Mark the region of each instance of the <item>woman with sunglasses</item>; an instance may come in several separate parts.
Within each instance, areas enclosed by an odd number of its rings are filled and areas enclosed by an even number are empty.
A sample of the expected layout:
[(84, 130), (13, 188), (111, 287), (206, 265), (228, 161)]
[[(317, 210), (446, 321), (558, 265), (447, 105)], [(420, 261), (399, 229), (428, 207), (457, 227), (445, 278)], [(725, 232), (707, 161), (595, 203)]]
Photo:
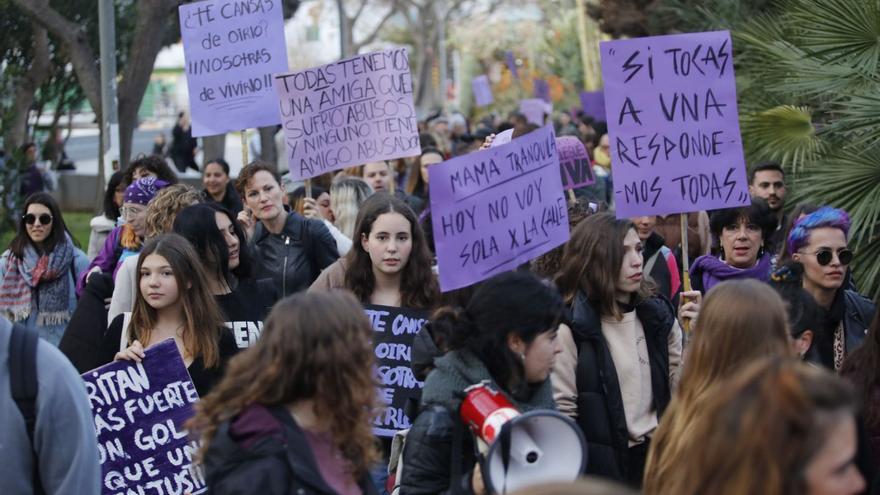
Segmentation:
[(803, 286), (825, 311), (814, 344), (806, 358), (811, 361), (819, 362), (832, 369), (839, 370), (845, 357), (862, 343), (875, 311), (875, 306), (871, 301), (854, 291), (845, 288), (844, 283), (847, 267), (853, 259), (853, 254), (847, 243), (850, 221), (848, 214), (842, 210), (829, 207), (824, 207), (796, 222), (787, 239), (787, 248), (793, 260), (802, 264), (804, 269)]
[(26, 199), (16, 235), (0, 259), (0, 313), (11, 321), (21, 323), (25, 326), (37, 329), (41, 337), (57, 346), (76, 305), (75, 285), (76, 277), (85, 270), (89, 262), (86, 256), (75, 244), (65, 225), (59, 206), (53, 197), (46, 193), (34, 193)]

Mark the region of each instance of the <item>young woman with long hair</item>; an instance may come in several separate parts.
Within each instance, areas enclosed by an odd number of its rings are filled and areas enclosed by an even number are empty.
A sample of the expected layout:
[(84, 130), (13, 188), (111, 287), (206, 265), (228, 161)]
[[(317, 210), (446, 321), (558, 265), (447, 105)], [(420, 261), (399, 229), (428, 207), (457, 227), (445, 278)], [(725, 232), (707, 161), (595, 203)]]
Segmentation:
[(330, 206), (334, 218), (333, 223), (340, 232), (354, 242), (356, 221), (362, 204), (373, 192), (369, 185), (360, 178), (352, 177), (347, 177), (332, 183), (330, 190)]
[(644, 492), (649, 495), (672, 493), (663, 484), (678, 467), (681, 462), (679, 451), (690, 433), (691, 419), (716, 392), (717, 387), (749, 363), (766, 356), (793, 356), (789, 337), (786, 310), (783, 300), (766, 284), (753, 280), (738, 280), (720, 283), (708, 293), (695, 324), (687, 361), (682, 373), (681, 382), (654, 435), (645, 468)]
[(38, 330), (41, 337), (57, 346), (77, 305), (75, 286), (77, 277), (87, 269), (88, 258), (76, 245), (66, 226), (60, 209), (55, 199), (47, 193), (31, 194), (25, 201), (16, 234), (0, 258), (0, 306), (3, 316), (10, 320)]
[[(365, 200), (359, 214), (355, 234), (358, 245), (350, 251), (342, 263), (327, 269), (327, 283), (316, 282), (316, 287), (341, 287), (352, 291), (363, 303), (428, 310), (435, 307), (439, 299), (439, 289), (431, 268), (431, 259), (426, 244), (424, 234), (413, 211), (402, 201), (386, 193), (378, 193)], [(344, 274), (336, 273), (342, 270)]]
[[(560, 328), (560, 339), (564, 350), (554, 371), (555, 394), (562, 410), (576, 411), (576, 420), (583, 431), (589, 448), (588, 473), (629, 483), (634, 486), (640, 486), (649, 444), (677, 382), (682, 355), (682, 333), (675, 316), (675, 310), (667, 298), (655, 295), (653, 284), (643, 276), (643, 247), (632, 221), (615, 219), (614, 214), (600, 213), (588, 217), (574, 229), (564, 251), (561, 271), (556, 281), (566, 302), (572, 309), (573, 319), (570, 331), (565, 327)], [(573, 389), (561, 384), (575, 384)]]
[[(528, 272), (508, 272), (489, 279), (480, 285), (465, 308), (441, 307), (429, 322), (434, 332), (446, 336), (449, 352), (434, 361), (435, 368), (428, 376), (422, 392), (420, 411), (407, 436), (403, 457), (404, 467), (401, 481), (401, 493), (421, 494), (455, 492), (460, 489), (466, 492), (482, 493), (484, 489), (478, 472), (471, 434), (460, 435), (468, 426), (463, 423), (459, 413), (463, 391), (472, 385), (488, 381), (522, 412), (540, 409), (555, 409), (549, 376), (556, 356), (561, 349), (556, 337), (564, 312), (564, 305), (557, 290)], [(462, 438), (456, 451), (455, 436)]]
[(278, 303), (268, 317), (262, 337), (258, 343), (232, 360), (224, 379), (196, 406), (197, 414), (187, 425), (203, 439), (200, 457), (211, 494), (258, 493), (268, 495), (296, 493), (347, 494), (376, 493), (367, 473), (379, 456), (372, 434), (371, 420), (378, 407), (374, 373), (374, 352), (371, 344), (372, 328), (360, 305), (352, 296), (341, 291), (296, 294)]
[(734, 495), (749, 494), (776, 495), (856, 495), (865, 488), (865, 481), (856, 466), (857, 432), (855, 419), (856, 399), (850, 386), (824, 369), (791, 359), (765, 358), (751, 364), (715, 390), (703, 406), (690, 418), (689, 431), (678, 453), (677, 464), (662, 481), (666, 494), (687, 495)]
[(208, 289), (207, 278), (197, 254), (188, 241), (176, 234), (164, 234), (147, 241), (138, 258), (137, 292), (133, 310), (129, 315), (123, 313), (111, 322), (104, 336), (101, 349), (105, 362), (121, 359), (139, 361), (144, 357), (144, 349), (167, 339), (173, 338), (187, 367), (194, 385), (200, 396), (205, 395), (221, 377), (227, 360), (238, 351), (231, 334), (223, 325), (221, 314)]
[(173, 231), (187, 239), (193, 246), (205, 269), (209, 289), (225, 317), (225, 325), (231, 330), (239, 348), (245, 348), (254, 345), (259, 338), (265, 318), (278, 298), (278, 292), (270, 279), (256, 280), (251, 277), (252, 261), (244, 233), (232, 213), (216, 203), (204, 203), (186, 207), (175, 216)]
[(295, 212), (287, 212), (284, 207), (281, 183), (273, 165), (257, 161), (244, 167), (237, 178), (236, 187), (243, 200), (246, 208), (238, 217), (252, 234), (249, 241), (254, 250), (256, 273), (257, 278), (272, 278), (282, 297), (307, 288), (317, 278), (321, 271), (339, 258), (335, 240), (321, 221), (306, 218)]

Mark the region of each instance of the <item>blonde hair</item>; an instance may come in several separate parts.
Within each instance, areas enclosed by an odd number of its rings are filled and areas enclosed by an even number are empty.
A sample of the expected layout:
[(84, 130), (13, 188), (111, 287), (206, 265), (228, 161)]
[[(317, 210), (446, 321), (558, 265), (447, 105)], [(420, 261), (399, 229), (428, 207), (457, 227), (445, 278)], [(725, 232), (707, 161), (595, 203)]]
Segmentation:
[(145, 237), (151, 238), (171, 231), (174, 219), (178, 212), (188, 206), (201, 202), (203, 198), (202, 193), (187, 185), (181, 184), (175, 184), (166, 187), (159, 191), (153, 199), (148, 204), (145, 222)]
[(708, 293), (695, 326), (694, 334), (680, 384), (654, 435), (646, 464), (644, 489), (646, 494), (661, 494), (672, 493), (666, 484), (681, 466), (681, 452), (689, 439), (693, 419), (717, 391), (719, 384), (750, 363), (764, 357), (792, 357), (785, 304), (779, 295), (765, 283), (749, 279), (720, 283)]
[(334, 225), (347, 237), (356, 243), (360, 239), (353, 239), (359, 209), (362, 203), (372, 194), (372, 190), (366, 182), (359, 178), (348, 177), (333, 183), (330, 189), (330, 196), (331, 208), (335, 218)]

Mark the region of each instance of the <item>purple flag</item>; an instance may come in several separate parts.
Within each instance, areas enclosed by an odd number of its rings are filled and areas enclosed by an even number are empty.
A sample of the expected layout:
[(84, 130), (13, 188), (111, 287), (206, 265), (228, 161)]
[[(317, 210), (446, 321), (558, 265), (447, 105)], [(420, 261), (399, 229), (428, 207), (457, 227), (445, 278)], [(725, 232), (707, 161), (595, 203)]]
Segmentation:
[(605, 106), (604, 92), (600, 90), (591, 92), (583, 91), (579, 94), (583, 112), (597, 121), (607, 122)]
[(512, 51), (506, 51), (505, 54), (505, 59), (507, 66), (509, 70), (516, 79), (519, 79), (518, 71), (514, 55)]
[(549, 103), (551, 102), (550, 89), (549, 83), (543, 79), (537, 78), (533, 80), (533, 93), (535, 97)]
[(560, 162), (560, 170), (564, 189), (569, 190), (589, 185), (595, 182), (591, 161), (584, 144), (576, 136), (564, 136), (556, 138), (556, 144)]
[(691, 212), (746, 205), (750, 202), (738, 117), (731, 39), (728, 31), (717, 31), (603, 42), (600, 47), (609, 129), (617, 216), (621, 218)]
[(398, 48), (358, 56), (326, 65), (286, 74), (275, 74), (275, 85), (280, 101), (280, 110), (286, 145), (291, 180), (296, 181), (351, 166), (420, 154), (417, 118), (413, 102), (411, 74), (406, 49)]
[(544, 126), (545, 116), (552, 113), (552, 104), (541, 99), (534, 98), (536, 99), (525, 99), (520, 101), (519, 108), (519, 112), (525, 116), (528, 122), (540, 126)]
[(198, 401), (198, 396), (176, 344), (172, 338), (145, 349), (145, 356), (142, 362), (116, 361), (82, 375), (91, 405), (99, 447), (99, 459), (101, 463), (102, 494), (140, 493), (162, 487), (173, 487), (176, 493), (189, 492), (193, 494), (203, 493), (207, 488), (199, 470), (191, 470), (192, 458), (199, 449), (199, 441), (189, 439), (183, 424), (194, 415), (193, 404)]
[(396, 432), (411, 427), (410, 419), (405, 412), (409, 398), (418, 401), (424, 383), (416, 379), (411, 370), (411, 349), (415, 335), (428, 320), (429, 315), (427, 311), (409, 308), (374, 305), (367, 304), (364, 308), (374, 330), (372, 341), (376, 360), (376, 368), (380, 382), (379, 394), (386, 406), (381, 413), (373, 419), (373, 431), (376, 436), (393, 437)]
[(467, 286), (511, 269), (540, 255), (567, 241), (569, 237), (567, 207), (561, 181), (556, 143), (552, 125), (548, 125), (517, 138), (506, 144), (458, 157), (428, 168), (432, 219), (441, 288), (444, 292)]
[(490, 82), (486, 75), (481, 75), (472, 79), (472, 90), (474, 95), (476, 106), (479, 107), (487, 106), (493, 103), (494, 100)]
[(274, 91), (272, 74), (288, 71), (287, 56), (281, 2), (263, 2), (260, 9), (242, 11), (235, 3), (222, 0), (208, 0), (179, 6), (180, 27), (186, 63), (185, 71), (189, 96), (193, 137), (216, 135), (232, 131), (278, 124), (277, 98)]

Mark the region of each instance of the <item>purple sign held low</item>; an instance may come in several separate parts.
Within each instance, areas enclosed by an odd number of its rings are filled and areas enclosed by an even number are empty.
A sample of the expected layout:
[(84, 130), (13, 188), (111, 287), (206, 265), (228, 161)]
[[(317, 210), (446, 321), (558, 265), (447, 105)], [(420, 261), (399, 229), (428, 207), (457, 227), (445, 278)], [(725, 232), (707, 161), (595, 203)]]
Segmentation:
[(576, 136), (564, 136), (556, 138), (556, 144), (560, 162), (560, 170), (564, 189), (567, 190), (582, 187), (593, 184), (595, 181), (590, 158), (584, 145)]
[(472, 90), (474, 95), (476, 106), (479, 107), (487, 106), (493, 103), (494, 99), (489, 79), (485, 74), (472, 79)]
[(232, 131), (278, 124), (277, 100), (273, 87), (272, 73), (288, 71), (287, 55), (281, 2), (246, 2), (245, 9), (239, 3), (222, 0), (207, 0), (179, 5), (180, 26), (186, 62), (185, 71), (189, 95), (193, 136), (217, 135)]
[(525, 116), (528, 122), (540, 126), (544, 126), (545, 116), (552, 113), (552, 104), (540, 99), (534, 98), (536, 99), (525, 99), (520, 101), (519, 108), (519, 112)]
[(205, 481), (199, 471), (190, 465), (199, 448), (199, 441), (189, 439), (183, 424), (194, 415), (193, 404), (198, 401), (198, 395), (173, 339), (169, 339), (146, 349), (143, 362), (117, 361), (88, 372), (82, 375), (91, 405), (98, 442), (102, 476), (102, 494), (107, 495), (123, 493), (202, 493), (206, 491)]
[(559, 171), (559, 159), (552, 124), (537, 130), (517, 138), (506, 144), (455, 158), (428, 168), (432, 219), (441, 288), (444, 292), (467, 286), (514, 268), (552, 249), (569, 239), (567, 207)]
[(587, 115), (600, 122), (606, 122), (606, 110), (605, 105), (604, 92), (600, 90), (591, 92), (583, 91), (579, 94), (581, 103), (582, 111)]
[(411, 422), (405, 412), (409, 398), (418, 401), (424, 384), (415, 378), (411, 369), (411, 349), (415, 335), (428, 320), (428, 312), (423, 310), (377, 305), (365, 305), (364, 309), (373, 327), (373, 344), (380, 387), (379, 394), (386, 406), (383, 410), (373, 421), (373, 431), (376, 436), (391, 437), (398, 431), (411, 428)]
[(727, 30), (602, 42), (600, 48), (608, 120), (617, 216), (621, 218), (691, 212), (746, 205), (750, 202), (739, 123), (731, 38)]
[(533, 80), (533, 93), (535, 97), (549, 103), (551, 101), (550, 88), (549, 84), (546, 80), (537, 78)]
[(417, 118), (413, 102), (412, 85), (408, 55), (405, 49), (397, 48), (362, 55), (302, 71), (275, 75), (275, 85), (280, 101), (280, 110), (291, 179), (297, 181), (347, 167), (421, 154)]

